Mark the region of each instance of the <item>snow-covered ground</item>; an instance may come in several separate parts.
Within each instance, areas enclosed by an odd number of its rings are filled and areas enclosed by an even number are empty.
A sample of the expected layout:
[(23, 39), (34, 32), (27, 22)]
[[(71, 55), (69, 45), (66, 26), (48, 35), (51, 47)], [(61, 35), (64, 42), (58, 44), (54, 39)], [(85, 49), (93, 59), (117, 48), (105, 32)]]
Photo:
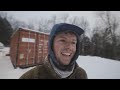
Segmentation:
[(110, 60), (112, 59), (107, 59), (99, 57), (93, 56), (80, 56), (78, 60), (77, 61), (79, 65), (80, 66), (85, 69), (88, 75), (88, 78), (91, 79), (120, 79), (120, 61)]
[[(120, 79), (120, 61), (116, 61), (108, 59), (98, 57), (90, 56), (79, 56), (78, 60), (77, 61), (79, 65), (80, 66), (85, 69), (88, 75), (88, 78), (91, 79)], [(0, 57), (0, 79), (17, 79), (24, 73), (32, 68), (34, 67), (32, 67), (24, 69), (19, 69), (21, 68), (14, 69), (14, 68), (12, 64), (9, 56), (4, 56), (9, 53), (9, 48), (5, 48), (2, 53), (1, 51), (0, 54), (1, 52)]]
[(5, 49), (1, 50), (3, 52), (0, 52), (0, 79), (17, 79), (24, 73), (32, 68), (34, 67), (32, 67), (25, 69), (19, 69), (21, 68), (14, 69), (13, 65), (12, 64), (9, 56), (6, 56), (6, 54), (9, 54), (9, 48), (3, 48)]

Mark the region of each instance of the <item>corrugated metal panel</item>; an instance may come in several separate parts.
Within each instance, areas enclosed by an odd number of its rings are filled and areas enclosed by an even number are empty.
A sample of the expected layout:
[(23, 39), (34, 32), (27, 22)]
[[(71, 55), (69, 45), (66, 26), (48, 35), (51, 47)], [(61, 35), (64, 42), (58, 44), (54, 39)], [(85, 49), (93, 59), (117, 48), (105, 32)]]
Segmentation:
[(43, 61), (46, 56), (47, 56), (48, 52), (48, 39), (49, 35), (47, 34), (35, 32), (28, 29), (29, 30), (27, 30), (20, 28), (19, 27), (19, 31), (18, 29), (11, 38), (11, 42), (10, 55), (12, 63), (14, 66), (15, 67), (27, 67), (36, 65), (41, 64), (42, 64)]

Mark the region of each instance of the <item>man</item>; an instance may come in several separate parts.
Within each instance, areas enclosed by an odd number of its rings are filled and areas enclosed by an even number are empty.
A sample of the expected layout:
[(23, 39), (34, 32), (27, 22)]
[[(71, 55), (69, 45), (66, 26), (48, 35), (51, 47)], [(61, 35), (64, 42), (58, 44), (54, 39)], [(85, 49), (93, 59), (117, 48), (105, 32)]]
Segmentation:
[(49, 41), (49, 51), (48, 56), (44, 61), (43, 65), (40, 65), (27, 72), (20, 77), (20, 79), (87, 79), (87, 75), (85, 71), (85, 70), (78, 66), (77, 62), (76, 61), (79, 55), (79, 36), (85, 32), (79, 27), (71, 24), (63, 23), (61, 23), (59, 24), (54, 25), (50, 34)]

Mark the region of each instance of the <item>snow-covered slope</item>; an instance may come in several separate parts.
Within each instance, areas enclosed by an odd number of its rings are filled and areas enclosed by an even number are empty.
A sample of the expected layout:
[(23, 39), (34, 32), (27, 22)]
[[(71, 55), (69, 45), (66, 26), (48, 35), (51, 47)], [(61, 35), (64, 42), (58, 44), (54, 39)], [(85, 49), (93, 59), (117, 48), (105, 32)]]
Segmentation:
[(12, 64), (9, 56), (3, 56), (1, 57), (0, 58), (0, 79), (17, 79), (25, 72), (32, 68), (33, 67), (25, 69), (19, 69), (21, 68), (14, 69), (14, 68)]
[(79, 65), (80, 66), (85, 69), (88, 75), (88, 78), (93, 79), (120, 79), (120, 61), (117, 61), (103, 58), (99, 57), (85, 56), (80, 56), (77, 61)]
[(14, 69), (13, 65), (12, 64), (9, 56), (6, 56), (6, 54), (9, 54), (9, 47), (5, 48), (1, 50), (3, 52), (0, 52), (0, 79), (17, 79), (24, 73), (32, 68), (34, 67), (32, 67), (25, 69), (19, 69), (21, 68)]

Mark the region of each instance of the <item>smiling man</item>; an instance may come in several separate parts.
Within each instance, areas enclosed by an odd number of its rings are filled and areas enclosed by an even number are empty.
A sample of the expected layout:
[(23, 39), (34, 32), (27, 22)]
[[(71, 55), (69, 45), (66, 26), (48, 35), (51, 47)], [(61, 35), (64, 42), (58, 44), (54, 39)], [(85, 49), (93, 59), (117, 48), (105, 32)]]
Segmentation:
[(55, 37), (53, 44), (53, 50), (55, 54), (56, 60), (63, 65), (68, 65), (70, 62), (76, 51), (76, 48), (77, 38), (73, 33), (69, 32), (65, 33), (63, 32), (59, 34)]
[(85, 71), (85, 70), (78, 66), (78, 65), (76, 61), (79, 55), (79, 47), (80, 43), (79, 40), (79, 36), (84, 33), (84, 30), (77, 26), (70, 24), (65, 23), (62, 23), (54, 25), (50, 34), (49, 41), (49, 52), (48, 57), (44, 60), (44, 64), (42, 65), (40, 65), (29, 71), (20, 77), (20, 79), (87, 79), (87, 75)]

